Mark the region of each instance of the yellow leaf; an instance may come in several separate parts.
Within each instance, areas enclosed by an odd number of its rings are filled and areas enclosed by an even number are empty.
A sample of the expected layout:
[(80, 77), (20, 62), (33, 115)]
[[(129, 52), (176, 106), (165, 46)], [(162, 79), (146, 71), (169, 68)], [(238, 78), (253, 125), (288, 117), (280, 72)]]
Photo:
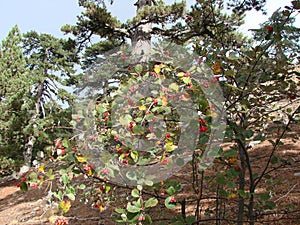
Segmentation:
[(162, 105), (163, 106), (167, 106), (168, 104), (168, 99), (165, 97), (161, 97)]
[(178, 77), (181, 77), (179, 78), (184, 77), (185, 73), (184, 72), (180, 72), (176, 75), (178, 75)]
[(76, 157), (76, 158), (78, 161), (78, 162), (82, 163), (87, 162), (87, 161), (86, 157), (81, 154), (77, 154)]
[(147, 109), (145, 105), (141, 105), (143, 106), (139, 106), (139, 110), (142, 111), (146, 110)]
[(191, 78), (189, 77), (182, 77), (181, 80), (186, 84), (190, 84), (191, 82)]
[(233, 157), (231, 157), (227, 160), (228, 164), (232, 165), (236, 164), (237, 160), (237, 158)]
[(44, 165), (42, 165), (38, 168), (38, 172), (44, 172)]
[(70, 201), (66, 201), (65, 203), (65, 201), (61, 201), (58, 206), (58, 208), (61, 212), (66, 213), (70, 210), (71, 206), (71, 205)]
[(167, 152), (171, 152), (173, 151), (178, 147), (172, 143), (174, 142), (167, 142), (165, 146)]
[(237, 197), (238, 196), (234, 193), (230, 194), (229, 194), (227, 198), (229, 200), (235, 200)]
[(87, 172), (88, 177), (89, 176), (92, 176), (93, 172), (90, 168)]
[(100, 206), (98, 207), (101, 213), (104, 209), (105, 209), (102, 205), (98, 205)]
[(155, 65), (154, 67), (154, 71), (156, 74), (160, 73), (162, 67), (161, 63), (160, 65)]
[(216, 74), (221, 74), (222, 70), (221, 66), (219, 62), (215, 62), (212, 67), (213, 67), (213, 73)]

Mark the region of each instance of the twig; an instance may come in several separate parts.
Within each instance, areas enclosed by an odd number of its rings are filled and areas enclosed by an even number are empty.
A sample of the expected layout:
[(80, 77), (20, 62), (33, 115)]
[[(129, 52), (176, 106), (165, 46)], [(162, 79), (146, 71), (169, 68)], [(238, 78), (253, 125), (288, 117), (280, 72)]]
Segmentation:
[(293, 184), (293, 187), (285, 194), (274, 201), (275, 203), (283, 198), (284, 198), (289, 195), (294, 188), (299, 184), (297, 182), (294, 186)]

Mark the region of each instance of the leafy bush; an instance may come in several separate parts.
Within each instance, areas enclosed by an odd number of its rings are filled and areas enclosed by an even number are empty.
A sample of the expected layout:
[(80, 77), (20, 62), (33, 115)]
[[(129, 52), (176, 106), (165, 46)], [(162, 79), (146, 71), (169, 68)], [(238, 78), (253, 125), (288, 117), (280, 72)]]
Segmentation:
[(17, 161), (6, 156), (0, 156), (0, 176), (3, 176), (11, 174), (18, 169), (20, 165), (20, 161)]

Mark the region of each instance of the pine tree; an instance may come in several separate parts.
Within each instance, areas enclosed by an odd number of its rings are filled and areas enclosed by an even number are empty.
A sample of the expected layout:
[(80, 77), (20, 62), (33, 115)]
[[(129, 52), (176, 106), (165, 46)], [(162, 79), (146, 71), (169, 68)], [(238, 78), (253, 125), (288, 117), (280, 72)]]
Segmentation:
[(26, 34), (22, 37), (16, 25), (9, 33), (7, 39), (3, 41), (1, 48), (1, 74), (0, 78), (1, 82), (0, 88), (1, 106), (1, 121), (0, 125), (1, 133), (1, 152), (6, 156), (22, 163), (21, 173), (26, 172), (30, 167), (35, 157), (38, 152), (44, 152), (48, 155), (52, 154), (52, 150), (45, 150), (48, 146), (52, 146), (54, 138), (62, 138), (70, 133), (69, 123), (71, 119), (71, 112), (70, 105), (72, 102), (72, 95), (66, 90), (66, 86), (73, 85), (77, 81), (72, 75), (75, 73), (73, 68), (74, 63), (78, 61), (75, 55), (74, 42), (70, 40), (59, 39), (47, 34), (39, 34), (33, 31)]
[[(185, 3), (183, 2), (170, 5), (165, 5), (163, 1), (150, 1), (140, 0), (135, 3), (137, 10), (137, 15), (132, 19), (127, 22), (122, 24), (117, 18), (113, 17), (104, 4), (100, 4), (96, 1), (92, 1), (80, 0), (80, 5), (84, 7), (86, 11), (82, 13), (76, 25), (66, 25), (62, 27), (62, 30), (67, 33), (71, 33), (76, 36), (76, 40), (79, 51), (86, 49), (87, 57), (92, 57), (99, 54), (126, 43), (127, 39), (131, 40), (133, 51), (133, 53), (140, 54), (140, 53), (147, 54), (149, 51), (151, 36), (154, 35), (159, 35), (167, 37), (173, 36), (176, 34), (175, 27), (168, 29), (166, 27), (167, 23), (174, 23), (183, 17), (185, 12)], [(102, 40), (91, 45), (88, 44), (91, 38), (97, 36)]]
[(1, 151), (4, 155), (18, 160), (22, 160), (22, 156), (26, 142), (26, 134), (24, 131), (30, 119), (28, 112), (32, 107), (32, 103), (30, 98), (30, 94), (32, 82), (32, 78), (26, 67), (26, 61), (23, 55), (21, 44), (21, 33), (16, 25), (9, 33), (6, 39), (2, 43), (0, 51), (1, 58), (0, 59), (0, 87), (1, 109), (0, 121), (1, 137)]
[[(75, 80), (72, 76), (75, 72), (73, 68), (74, 64), (77, 60), (74, 54), (74, 43), (70, 40), (59, 39), (47, 34), (39, 34), (36, 32), (32, 31), (25, 34), (23, 40), (23, 44), (24, 54), (26, 58), (26, 67), (32, 76), (31, 97), (34, 107), (31, 112), (31, 119), (26, 130), (30, 135), (28, 142), (26, 146), (26, 150), (31, 157), (26, 162), (30, 166), (32, 159), (32, 155), (36, 155), (37, 151), (43, 151), (48, 146), (52, 145), (54, 139), (58, 137), (62, 138), (68, 135), (69, 131), (58, 127), (68, 127), (71, 116), (69, 107), (72, 101), (72, 95), (66, 90), (66, 86), (74, 84)], [(48, 151), (46, 154), (50, 155), (53, 153)]]

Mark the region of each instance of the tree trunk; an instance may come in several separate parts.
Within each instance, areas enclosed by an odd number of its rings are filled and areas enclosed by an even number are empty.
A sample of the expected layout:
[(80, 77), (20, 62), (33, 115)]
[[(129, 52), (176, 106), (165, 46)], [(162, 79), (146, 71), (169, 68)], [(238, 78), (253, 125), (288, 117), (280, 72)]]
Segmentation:
[[(35, 141), (34, 132), (30, 135), (27, 140), (28, 140), (26, 144), (25, 145), (25, 149), (23, 153), (24, 163), (19, 172), (19, 176), (21, 176), (25, 173), (28, 172), (31, 166), (32, 159), (33, 153), (33, 149)], [(44, 82), (42, 82), (38, 85), (37, 90), (37, 95), (38, 99), (36, 103), (35, 104), (35, 113), (31, 118), (32, 122), (33, 130), (36, 129), (37, 126), (36, 121), (40, 115), (40, 109), (42, 102), (41, 102), (43, 91), (44, 86)]]
[[(149, 59), (151, 47), (151, 35), (150, 33), (152, 28), (151, 23), (145, 23), (144, 25), (142, 20), (141, 22), (142, 24), (137, 27), (135, 32), (132, 38), (131, 37), (132, 49), (132, 53), (134, 57), (136, 57), (138, 62), (147, 62)], [(137, 6), (137, 12), (143, 8), (145, 6), (151, 6), (152, 4), (151, 0), (139, 0), (133, 5)]]
[[(238, 147), (240, 159), (241, 161), (241, 168), (239, 176), (239, 190), (245, 191), (245, 171), (246, 169), (245, 156), (242, 144), (244, 143), (239, 143), (239, 147)], [(243, 196), (239, 195), (238, 202), (238, 208), (237, 221), (237, 225), (243, 225), (244, 211), (245, 204)]]

